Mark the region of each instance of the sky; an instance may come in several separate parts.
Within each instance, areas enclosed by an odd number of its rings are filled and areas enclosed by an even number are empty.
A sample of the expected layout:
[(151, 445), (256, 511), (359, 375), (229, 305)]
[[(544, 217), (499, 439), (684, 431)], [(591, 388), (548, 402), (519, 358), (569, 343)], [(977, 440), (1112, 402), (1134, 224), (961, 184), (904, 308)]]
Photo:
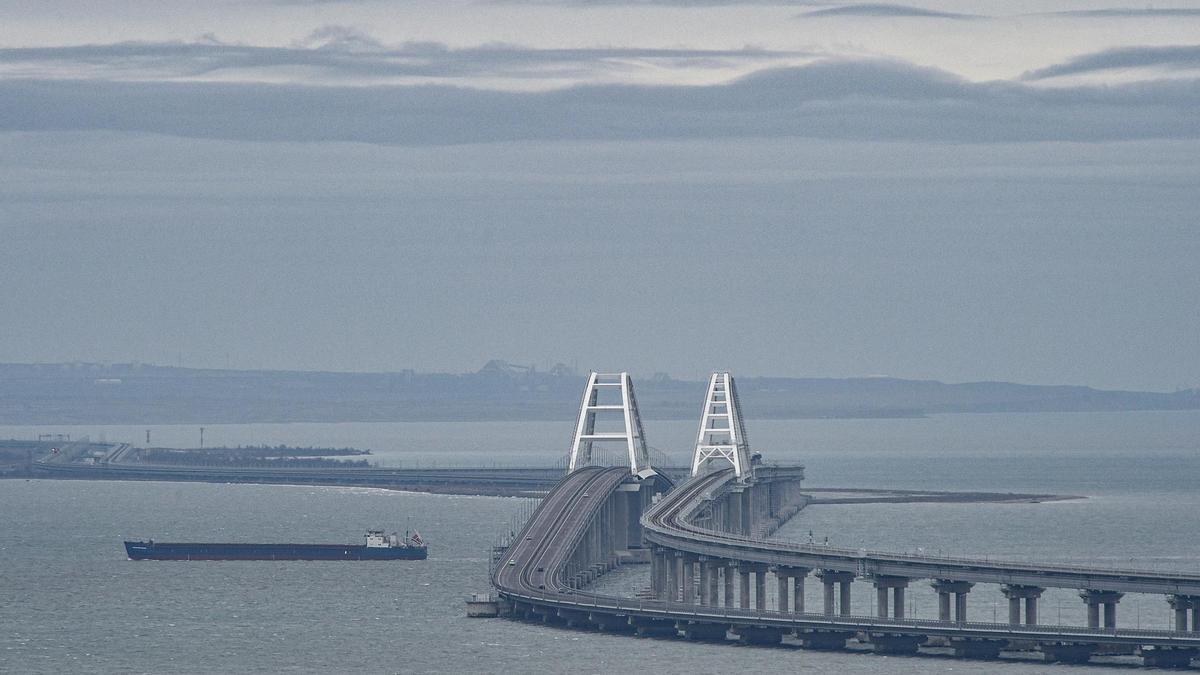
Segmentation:
[(820, 377), (885, 376), (952, 381), (999, 380), (1169, 391), (1200, 384), (1200, 1), (1132, 5), (1092, 0), (904, 3), (638, 0), (391, 0), (62, 0), (0, 0), (0, 362), (133, 361), (206, 367), (374, 371), (473, 371), (490, 359), (693, 378), (718, 368), (745, 375)]

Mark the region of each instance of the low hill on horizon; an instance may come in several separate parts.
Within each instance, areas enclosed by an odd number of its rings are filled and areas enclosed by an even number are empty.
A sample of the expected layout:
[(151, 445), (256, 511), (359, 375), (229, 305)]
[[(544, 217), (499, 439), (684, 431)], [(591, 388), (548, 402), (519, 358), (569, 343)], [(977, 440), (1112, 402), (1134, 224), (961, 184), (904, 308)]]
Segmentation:
[[(0, 424), (121, 424), (522, 420), (560, 420), (573, 418), (585, 383), (585, 377), (561, 366), (546, 373), (494, 361), (475, 373), (358, 373), (198, 369), (140, 364), (0, 364)], [(1200, 389), (1167, 393), (1105, 390), (1069, 385), (1030, 385), (1001, 382), (948, 383), (894, 378), (818, 378), (742, 377), (737, 380), (744, 415), (750, 419), (836, 417), (915, 417), (939, 413), (980, 412), (1063, 412), (1200, 409)], [(642, 416), (649, 419), (696, 419), (707, 382), (679, 380), (660, 374), (634, 380)]]

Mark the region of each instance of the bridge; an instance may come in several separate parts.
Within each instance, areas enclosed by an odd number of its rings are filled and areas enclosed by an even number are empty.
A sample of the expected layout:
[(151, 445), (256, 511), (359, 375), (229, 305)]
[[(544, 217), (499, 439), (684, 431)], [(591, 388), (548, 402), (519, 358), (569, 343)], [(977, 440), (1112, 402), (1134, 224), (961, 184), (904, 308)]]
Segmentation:
[[(650, 466), (627, 373), (593, 376), (591, 382), (618, 382), (622, 400), (604, 403), (590, 387), (584, 397), (572, 450), (572, 471), (550, 491), (530, 519), (493, 563), (492, 578), (502, 613), (514, 617), (581, 628), (716, 641), (734, 639), (747, 644), (777, 644), (785, 640), (810, 649), (844, 649), (852, 639), (880, 653), (917, 654), (936, 644), (965, 658), (996, 658), (1014, 648), (1034, 649), (1048, 662), (1085, 662), (1100, 653), (1134, 653), (1149, 667), (1188, 667), (1200, 651), (1200, 575), (1165, 572), (914, 555), (771, 540), (769, 534), (805, 507), (809, 498), (802, 491), (803, 467), (768, 466), (749, 450), (732, 376), (714, 373), (705, 401), (690, 477), (676, 485)], [(1162, 594), (1174, 612), (1174, 630), (1135, 629), (1117, 626), (1117, 606), (1128, 592)], [(1047, 588), (1077, 589), (1088, 615), (1087, 626), (1049, 625), (1039, 622), (1038, 599)], [(590, 587), (602, 575), (623, 564), (649, 564), (649, 593), (636, 598), (599, 593)], [(1009, 602), (1008, 622), (979, 622), (967, 616), (967, 596), (977, 584), (998, 584)], [(938, 619), (905, 616), (905, 592), (921, 579), (938, 598)], [(628, 466), (608, 467), (590, 464), (592, 443), (615, 442), (628, 452)], [(876, 614), (861, 617), (851, 612), (851, 590), (866, 583), (876, 592)], [(820, 582), (821, 603), (809, 603), (806, 593), (810, 576)], [(599, 433), (596, 416), (610, 412), (621, 420)]]

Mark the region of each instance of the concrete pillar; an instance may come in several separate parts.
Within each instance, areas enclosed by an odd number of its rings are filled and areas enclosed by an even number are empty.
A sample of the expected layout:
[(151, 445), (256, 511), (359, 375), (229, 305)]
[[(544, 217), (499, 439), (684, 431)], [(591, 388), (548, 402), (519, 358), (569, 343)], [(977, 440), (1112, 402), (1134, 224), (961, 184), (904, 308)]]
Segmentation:
[(736, 571), (734, 567), (727, 563), (722, 570), (724, 585), (724, 607), (731, 608), (735, 606), (735, 577)]
[(687, 604), (694, 604), (696, 600), (695, 595), (694, 571), (695, 567), (695, 558), (689, 555), (682, 558), (682, 572), (683, 596), (683, 602)]
[(808, 571), (808, 569), (794, 571), (792, 612), (796, 613), (805, 613), (805, 581)]
[[(832, 617), (835, 613), (846, 616), (850, 615), (850, 585), (856, 575), (852, 572), (823, 569), (816, 574), (824, 584), (825, 598), (824, 614)], [(834, 612), (834, 584), (838, 584), (838, 611)]]
[[(948, 592), (938, 592), (939, 610), (939, 621), (948, 622), (951, 620), (951, 609), (950, 600), (951, 594)], [(1018, 602), (1018, 613), (1019, 611), (1019, 600)], [(1019, 622), (1019, 615), (1017, 620)]]
[(1191, 596), (1175, 595), (1167, 596), (1170, 607), (1174, 610), (1174, 630), (1181, 632), (1185, 632), (1189, 630), (1188, 615), (1189, 609), (1192, 613), (1193, 618), (1191, 628), (1192, 632), (1197, 631), (1196, 619), (1200, 617), (1200, 603), (1196, 602), (1200, 599)]
[(628, 527), (629, 493), (621, 491), (613, 492), (613, 515), (611, 523), (613, 535), (612, 544), (614, 551), (628, 549)]
[(786, 571), (778, 569), (776, 570), (777, 590), (777, 611), (782, 612), (787, 612), (790, 598), (790, 591), (788, 581), (789, 578)]
[(1020, 606), (1021, 600), (1025, 601), (1025, 624), (1030, 625), (1036, 625), (1038, 620), (1037, 611), (1038, 600), (1045, 589), (1040, 587), (1014, 584), (1007, 584), (1001, 587), (1001, 591), (1009, 601), (1009, 624), (1020, 625)]
[(881, 618), (889, 618), (889, 593), (894, 595), (893, 611), (896, 618), (902, 618), (904, 614), (903, 602), (904, 596), (903, 590), (908, 586), (908, 579), (904, 577), (880, 575), (875, 577), (873, 583), (877, 591), (877, 615)]
[(765, 568), (760, 568), (754, 572), (755, 578), (755, 608), (759, 610), (765, 610), (767, 597), (766, 586), (766, 576), (767, 572)]
[[(974, 584), (970, 582), (941, 579), (932, 581), (931, 586), (939, 593), (939, 620), (946, 621), (965, 622), (967, 618), (967, 597)], [(951, 596), (953, 596), (953, 617), (951, 617)], [(1020, 623), (1018, 618), (1016, 623)]]
[(657, 548), (651, 550), (650, 563), (650, 587), (652, 595), (656, 598), (660, 598), (659, 579), (659, 575), (660, 555)]
[(1124, 595), (1120, 592), (1086, 589), (1079, 592), (1087, 606), (1088, 628), (1100, 628), (1101, 606), (1103, 606), (1103, 626), (1108, 629), (1116, 628), (1116, 605)]
[(750, 609), (750, 604), (751, 586), (750, 573), (739, 568), (737, 572), (739, 580), (739, 607), (743, 609)]
[(710, 606), (719, 606), (720, 564), (715, 562), (710, 561), (705, 565), (709, 568), (708, 579), (708, 594)]
[(667, 565), (668, 578), (667, 579), (665, 600), (669, 602), (677, 602), (679, 598), (679, 578), (681, 559), (678, 552), (668, 552)]
[(729, 511), (728, 518), (729, 524), (727, 530), (733, 534), (743, 534), (742, 526), (743, 520), (743, 506), (742, 493), (738, 492), (733, 492), (728, 494), (726, 498), (729, 506)]
[(744, 536), (752, 536), (755, 519), (754, 508), (753, 489), (749, 488), (742, 491), (740, 495), (742, 499), (740, 532)]
[(1191, 621), (1191, 632), (1200, 632), (1200, 600), (1194, 600), (1191, 612), (1192, 616)]
[(710, 607), (713, 603), (710, 591), (710, 574), (712, 569), (708, 561), (702, 558), (699, 565), (699, 604)]

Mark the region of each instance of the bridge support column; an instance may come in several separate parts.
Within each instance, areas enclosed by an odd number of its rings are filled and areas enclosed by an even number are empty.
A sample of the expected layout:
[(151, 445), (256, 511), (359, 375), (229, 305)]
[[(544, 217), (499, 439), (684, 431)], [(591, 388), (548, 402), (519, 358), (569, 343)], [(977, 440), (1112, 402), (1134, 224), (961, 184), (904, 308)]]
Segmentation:
[(750, 592), (751, 576), (753, 576), (754, 599), (753, 604), (754, 608), (760, 610), (766, 610), (766, 573), (769, 569), (767, 564), (742, 561), (738, 562), (739, 573), (742, 577), (742, 589), (745, 595), (741, 607), (750, 608)]
[(953, 621), (960, 623), (967, 622), (967, 596), (974, 584), (970, 582), (939, 579), (931, 582), (931, 586), (937, 591), (939, 598), (939, 620), (948, 622), (952, 620), (951, 611), (951, 595), (953, 595), (953, 604), (954, 608)]
[(1080, 592), (1080, 596), (1087, 605), (1088, 628), (1100, 628), (1101, 605), (1103, 607), (1103, 628), (1110, 629), (1116, 627), (1116, 606), (1124, 594), (1119, 592), (1086, 589)]
[(699, 604), (705, 606), (713, 605), (710, 590), (710, 576), (712, 569), (707, 558), (701, 555), (699, 563)]
[(730, 608), (735, 607), (735, 582), (736, 570), (735, 563), (728, 561), (722, 567), (723, 582), (724, 606)]
[(682, 599), (685, 604), (695, 604), (696, 600), (694, 577), (695, 565), (695, 557), (685, 553), (681, 558), (682, 568), (682, 573), (681, 577), (683, 586), (683, 592)]
[(793, 596), (792, 611), (795, 613), (805, 613), (805, 580), (809, 572), (809, 569), (796, 568), (792, 568), (793, 588)]
[(682, 558), (680, 552), (674, 551), (670, 551), (667, 555), (667, 576), (666, 593), (664, 599), (668, 602), (677, 602), (679, 599), (679, 592), (680, 588), (679, 577)]
[(743, 609), (750, 609), (751, 586), (750, 573), (740, 567), (736, 570), (739, 581), (739, 607)]
[(728, 507), (726, 510), (726, 520), (727, 522), (726, 531), (733, 534), (746, 534), (742, 529), (743, 517), (743, 503), (742, 492), (736, 491), (729, 493), (726, 497)]
[(651, 578), (650, 582), (652, 595), (658, 599), (662, 599), (664, 595), (664, 584), (662, 579), (662, 575), (664, 563), (664, 555), (660, 547), (653, 547), (651, 551)]
[(793, 573), (789, 568), (779, 567), (775, 567), (774, 572), (777, 583), (777, 605), (776, 609), (781, 612), (787, 612), (791, 598), (789, 583), (789, 579)]
[(753, 489), (745, 489), (739, 495), (742, 502), (740, 510), (741, 520), (739, 527), (740, 533), (744, 536), (753, 536), (754, 510)]
[(1174, 611), (1174, 630), (1181, 632), (1189, 631), (1188, 615), (1190, 610), (1192, 614), (1192, 624), (1190, 629), (1194, 632), (1200, 629), (1196, 619), (1200, 617), (1200, 599), (1194, 596), (1170, 595), (1167, 602)]
[(877, 615), (881, 618), (889, 618), (889, 591), (893, 596), (893, 613), (895, 618), (904, 618), (904, 590), (907, 586), (909, 581), (906, 577), (887, 576), (881, 575), (875, 577), (873, 583), (877, 593)]
[[(850, 615), (850, 585), (855, 576), (853, 572), (830, 570), (820, 570), (817, 574), (824, 584), (824, 614), (828, 616), (839, 615), (846, 616)], [(838, 607), (836, 613), (834, 607), (834, 587), (836, 583), (839, 587)]]
[(1001, 591), (1009, 601), (1009, 624), (1014, 625), (1021, 625), (1021, 616), (1020, 607), (1023, 599), (1025, 604), (1025, 625), (1037, 625), (1038, 620), (1037, 611), (1038, 600), (1045, 589), (1040, 587), (1014, 584), (1006, 584), (1001, 587)]
[(755, 608), (759, 610), (765, 610), (767, 597), (766, 588), (766, 567), (758, 569), (754, 572), (755, 576)]

